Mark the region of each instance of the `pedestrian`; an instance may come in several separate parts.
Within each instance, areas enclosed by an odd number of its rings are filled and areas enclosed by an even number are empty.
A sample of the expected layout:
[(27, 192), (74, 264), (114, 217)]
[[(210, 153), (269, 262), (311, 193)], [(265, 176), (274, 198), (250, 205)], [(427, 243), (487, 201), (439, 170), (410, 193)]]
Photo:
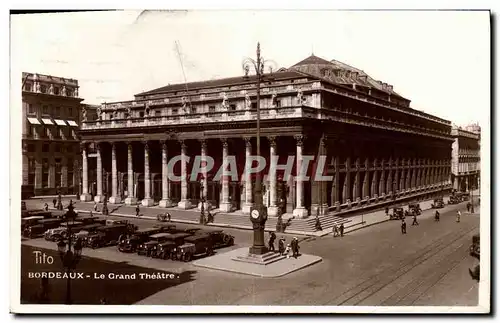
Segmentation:
[(401, 230), (402, 234), (406, 234), (406, 223), (404, 219), (402, 219), (401, 228)]
[(166, 212), (167, 221), (170, 222), (171, 220), (171, 214), (168, 212)]
[(345, 224), (341, 223), (339, 231), (340, 231), (340, 236), (343, 237), (344, 233), (344, 225)]
[(56, 205), (57, 201), (55, 197), (52, 201), (53, 203), (54, 208), (56, 208)]
[(48, 205), (46, 202), (44, 205), (44, 210), (47, 211), (48, 211)]
[(292, 240), (291, 245), (292, 250), (294, 259), (295, 258), (297, 258), (299, 254), (299, 245), (298, 240), (295, 236)]
[(386, 216), (390, 215), (389, 214), (389, 208), (387, 207), (386, 206), (385, 211)]
[(437, 223), (440, 219), (440, 214), (436, 209), (435, 216), (435, 220)]
[(140, 209), (138, 204), (136, 207), (136, 216), (139, 217), (140, 213)]
[(338, 227), (335, 223), (332, 229), (333, 237), (337, 237), (339, 235), (338, 228)]
[(93, 217), (93, 213), (91, 209), (90, 214), (91, 219)]
[(280, 239), (278, 243), (278, 250), (281, 256), (282, 254), (283, 256), (285, 249), (285, 240), (284, 238), (280, 238)]
[(467, 206), (467, 212), (470, 212), (471, 207), (471, 203), (469, 202), (468, 201), (466, 208)]
[(98, 207), (97, 202), (94, 202), (94, 211), (97, 212), (98, 212)]
[(415, 214), (414, 213), (413, 218), (412, 226), (415, 225), (419, 225), (418, 221), (417, 220), (417, 215)]
[(276, 236), (274, 232), (270, 232), (270, 235), (268, 243), (269, 245), (269, 251), (273, 251), (274, 252), (275, 250), (274, 243), (276, 239)]
[(291, 248), (290, 244), (287, 244), (287, 245), (284, 251), (283, 255), (287, 257), (285, 258), (290, 258), (290, 254)]
[(456, 217), (456, 222), (459, 223), (460, 221), (461, 213), (458, 209)]
[(316, 216), (315, 225), (316, 232), (317, 231), (322, 231), (322, 227), (318, 216)]

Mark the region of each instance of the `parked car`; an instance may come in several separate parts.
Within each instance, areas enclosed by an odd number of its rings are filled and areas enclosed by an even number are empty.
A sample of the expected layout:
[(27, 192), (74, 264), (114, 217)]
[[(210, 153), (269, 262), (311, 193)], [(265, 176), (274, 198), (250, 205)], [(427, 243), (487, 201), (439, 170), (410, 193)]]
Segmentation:
[(411, 203), (408, 205), (409, 211), (409, 215), (411, 216), (415, 215), (413, 214), (419, 215), (423, 212), (422, 211), (419, 204), (417, 203)]
[(393, 213), (389, 215), (391, 220), (399, 220), (404, 218), (405, 216), (404, 211), (402, 207), (396, 207), (393, 209)]
[(48, 241), (57, 241), (66, 237), (67, 233), (67, 228), (63, 227), (57, 227), (59, 228), (48, 229), (44, 234), (44, 239)]
[(98, 217), (83, 216), (81, 217), (77, 217), (76, 220), (83, 223), (84, 224), (97, 224), (104, 225), (106, 224), (106, 220)]
[(203, 229), (196, 232), (195, 235), (208, 235), (212, 238), (213, 248), (219, 248), (223, 247), (232, 246), (234, 243), (234, 236), (231, 235), (223, 232), (223, 230), (209, 230)]
[(115, 224), (113, 225), (108, 225), (102, 226), (97, 229), (95, 233), (89, 234), (87, 237), (86, 245), (94, 249), (102, 247), (109, 245), (118, 244), (118, 238), (122, 235), (128, 233), (128, 226), (125, 224)]
[(481, 235), (477, 234), (472, 237), (472, 243), (470, 247), (470, 255), (477, 258), (478, 260), (480, 257), (480, 236)]
[(23, 231), (26, 227), (38, 224), (39, 221), (44, 219), (44, 217), (42, 216), (29, 216), (31, 217), (26, 217), (21, 219), (21, 230)]
[(151, 256), (160, 258), (165, 259), (170, 258), (173, 260), (177, 260), (177, 247), (184, 244), (184, 239), (193, 236), (189, 233), (180, 232), (176, 233), (165, 233), (165, 239), (164, 243), (161, 243), (161, 249), (159, 244), (154, 247)]
[(59, 227), (61, 223), (61, 219), (42, 219), (44, 220), (40, 220), (34, 225), (26, 226), (23, 231), (23, 236), (24, 236), (31, 239), (36, 237), (43, 236), (45, 232), (49, 229), (55, 228)]
[(158, 233), (150, 236), (149, 237), (148, 241), (141, 244), (137, 247), (137, 253), (138, 255), (142, 255), (151, 256), (153, 252), (154, 253), (156, 254), (157, 248), (156, 248), (159, 243), (167, 240), (167, 236), (171, 235), (168, 233)]
[(127, 236), (119, 242), (118, 247), (119, 252), (136, 252), (138, 246), (148, 241), (149, 236), (162, 232), (162, 229), (158, 227), (152, 227), (154, 228), (149, 228), (135, 231), (134, 233), (129, 236)]
[(187, 262), (191, 261), (194, 256), (202, 254), (206, 256), (209, 256), (213, 254), (213, 244), (210, 235), (196, 235), (188, 237), (184, 239), (185, 243), (177, 248), (177, 259), (183, 261)]
[(431, 208), (435, 209), (439, 208), (443, 208), (444, 206), (444, 202), (443, 198), (437, 198), (439, 199), (434, 199), (434, 201), (431, 205)]

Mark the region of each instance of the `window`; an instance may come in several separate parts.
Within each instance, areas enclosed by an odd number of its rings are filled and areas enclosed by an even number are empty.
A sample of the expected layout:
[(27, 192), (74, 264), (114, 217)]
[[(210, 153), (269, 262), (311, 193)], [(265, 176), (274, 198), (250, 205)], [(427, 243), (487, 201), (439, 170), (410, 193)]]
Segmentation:
[(251, 109), (254, 110), (256, 109), (256, 104), (257, 103), (253, 102), (251, 104)]
[(55, 95), (59, 95), (60, 91), (59, 87), (55, 87), (53, 88), (54, 94)]
[(172, 109), (172, 114), (174, 115), (178, 113), (178, 109)]
[(209, 112), (215, 112), (216, 110), (215, 106), (211, 105), (210, 107), (209, 105)]
[(42, 148), (42, 152), (49, 152), (49, 145), (47, 144), (43, 144)]
[[(72, 153), (73, 151), (73, 147), (71, 146), (67, 146), (66, 149), (67, 153)], [(70, 160), (68, 160), (68, 163), (71, 161), (71, 165), (72, 164), (72, 160)]]
[(32, 104), (28, 104), (28, 113), (31, 114), (35, 114), (35, 110), (33, 105)]
[(35, 145), (33, 144), (28, 144), (27, 148), (28, 152), (35, 152)]
[(61, 111), (60, 107), (55, 107), (55, 115), (59, 117), (60, 115), (60, 111)]
[(281, 107), (281, 100), (276, 99), (278, 100), (274, 101), (276, 102), (276, 107), (279, 108)]
[(27, 91), (32, 91), (32, 84), (30, 83), (26, 83), (24, 87), (24, 90)]
[(139, 115), (140, 118), (143, 118), (144, 116), (144, 112), (140, 112)]
[(29, 173), (28, 176), (28, 185), (34, 185), (35, 179), (35, 174), (33, 173)]
[(54, 147), (54, 152), (60, 152), (61, 150), (61, 148), (59, 144), (56, 144)]
[(40, 92), (42, 93), (46, 93), (47, 91), (47, 86), (42, 84), (41, 86), (40, 84)]
[(72, 187), (73, 185), (73, 172), (68, 172), (67, 177), (67, 187)]
[[(67, 161), (67, 167), (68, 171), (72, 171), (74, 168), (74, 162), (72, 158), (68, 158)], [(70, 146), (68, 146), (68, 151), (69, 153), (72, 147)]]
[(49, 112), (48, 107), (49, 106), (46, 105), (42, 106), (42, 113), (44, 114), (48, 114)]
[(236, 111), (236, 105), (235, 104), (231, 104), (230, 107), (230, 111)]
[(69, 109), (68, 107), (68, 116), (71, 117), (72, 117), (73, 114), (71, 106)]

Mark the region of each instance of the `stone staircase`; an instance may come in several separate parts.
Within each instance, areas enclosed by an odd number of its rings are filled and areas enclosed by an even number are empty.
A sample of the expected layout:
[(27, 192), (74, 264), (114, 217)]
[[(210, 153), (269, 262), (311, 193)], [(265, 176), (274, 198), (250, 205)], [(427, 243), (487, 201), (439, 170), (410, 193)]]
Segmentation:
[[(315, 225), (316, 223), (316, 217), (310, 217), (305, 219), (293, 219), (290, 226), (285, 230), (301, 231), (308, 232), (312, 232), (316, 231)], [(323, 231), (332, 229), (334, 225), (338, 226), (343, 223), (345, 224), (352, 221), (351, 219), (337, 216), (330, 214), (319, 216), (320, 223)]]

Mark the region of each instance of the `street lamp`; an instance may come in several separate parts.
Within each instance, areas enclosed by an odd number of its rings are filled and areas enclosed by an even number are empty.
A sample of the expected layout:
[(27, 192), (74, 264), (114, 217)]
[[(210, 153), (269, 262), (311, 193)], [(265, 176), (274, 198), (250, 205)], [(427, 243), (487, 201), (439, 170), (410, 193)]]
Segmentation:
[(72, 235), (71, 228), (69, 222), (70, 217), (74, 220), (75, 216), (73, 204), (68, 205), (68, 212), (66, 212), (67, 230), (66, 236), (67, 240), (61, 239), (57, 244), (58, 252), (62, 262), (64, 268), (67, 274), (66, 297), (66, 304), (71, 304), (71, 271), (75, 269), (78, 263), (81, 258), (82, 248), (82, 244), (80, 239), (77, 239), (73, 247), (72, 242)]
[[(254, 234), (253, 245), (249, 250), (250, 254), (261, 255), (267, 253), (268, 251), (264, 241), (264, 230), (267, 219), (267, 208), (263, 205), (262, 196), (261, 177), (258, 172), (255, 176), (255, 183), (254, 190), (255, 202), (252, 208), (250, 218), (253, 225)], [(267, 61), (260, 55), (260, 42), (257, 45), (257, 59), (245, 58), (242, 63), (242, 66), (245, 72), (245, 76), (248, 77), (248, 72), (252, 66), (256, 74), (256, 152), (257, 156), (260, 156), (260, 85), (264, 72), (264, 65), (273, 61)], [(269, 72), (272, 72), (271, 67)]]

